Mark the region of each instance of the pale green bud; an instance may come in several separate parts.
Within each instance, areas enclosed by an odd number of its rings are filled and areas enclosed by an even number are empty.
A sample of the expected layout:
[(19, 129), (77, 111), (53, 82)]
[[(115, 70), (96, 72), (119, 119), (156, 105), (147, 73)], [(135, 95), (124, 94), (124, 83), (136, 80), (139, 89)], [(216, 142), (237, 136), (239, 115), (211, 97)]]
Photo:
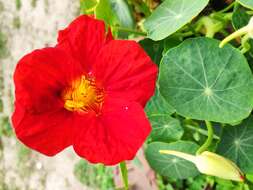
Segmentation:
[(198, 155), (194, 155), (188, 154), (182, 152), (171, 150), (160, 150), (159, 152), (163, 154), (168, 154), (176, 156), (187, 160), (193, 163), (194, 163), (197, 168), (201, 173), (218, 177), (229, 180), (239, 181), (243, 181), (244, 179), (243, 173), (241, 171), (236, 165), (236, 164), (229, 160), (217, 154), (207, 151), (204, 152)]

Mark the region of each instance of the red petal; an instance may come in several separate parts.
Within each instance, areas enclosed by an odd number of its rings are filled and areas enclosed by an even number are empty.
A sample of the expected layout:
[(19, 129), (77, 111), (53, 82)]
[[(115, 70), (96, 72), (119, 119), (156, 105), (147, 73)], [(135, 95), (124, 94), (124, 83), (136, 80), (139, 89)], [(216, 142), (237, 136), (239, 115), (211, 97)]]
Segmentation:
[(125, 101), (117, 99), (107, 99), (104, 104), (103, 113), (99, 116), (90, 118), (88, 126), (84, 127), (80, 125), (77, 129), (76, 141), (74, 143), (74, 149), (78, 155), (88, 160), (93, 163), (102, 163), (106, 165), (112, 165), (116, 164), (125, 160), (132, 160), (138, 150), (142, 145), (150, 132), (151, 128), (149, 122), (146, 117), (144, 112), (142, 106), (137, 103)]
[(72, 113), (67, 111), (63, 109), (56, 110), (49, 112), (41, 114), (33, 114), (25, 112), (24, 107), (16, 102), (16, 108), (12, 118), (12, 121), (14, 126), (15, 132), (19, 140), (29, 147), (42, 153), (49, 156), (52, 156), (56, 154), (72, 144), (72, 132), (71, 128), (72, 122)]
[(80, 64), (74, 62), (61, 50), (54, 48), (46, 48), (41, 50), (37, 50), (27, 55), (20, 60), (16, 68), (14, 75), (16, 101), (23, 105), (24, 109), (28, 110), (35, 113), (40, 113), (60, 107), (62, 107), (61, 92), (74, 78), (81, 75), (82, 71)]
[(141, 47), (134, 41), (114, 40), (109, 43), (103, 48), (97, 58), (93, 68), (92, 68), (97, 80), (102, 82), (105, 87), (106, 93), (111, 96), (118, 97), (132, 101), (137, 101), (144, 106), (151, 96), (153, 95), (155, 87), (155, 83), (157, 75), (157, 67), (151, 60)]
[(54, 155), (72, 143), (71, 129), (71, 120), (69, 116), (70, 112), (66, 111), (63, 107), (63, 102), (61, 98), (61, 93), (68, 83), (82, 73), (81, 67), (78, 63), (74, 62), (61, 50), (54, 48), (46, 48), (41, 50), (37, 50), (27, 55), (21, 59), (16, 68), (14, 76), (15, 90), (15, 110), (12, 117), (13, 126), (18, 137), (24, 144), (47, 155)]
[(97, 20), (93, 18), (88, 16), (82, 15), (76, 19), (65, 29), (59, 32), (58, 41), (59, 44), (57, 46), (61, 48), (66, 50), (66, 52), (70, 52), (74, 58), (80, 61), (88, 73), (90, 68), (93, 63), (95, 58), (102, 47), (109, 41), (113, 38), (109, 31), (106, 35), (105, 25), (103, 21)]

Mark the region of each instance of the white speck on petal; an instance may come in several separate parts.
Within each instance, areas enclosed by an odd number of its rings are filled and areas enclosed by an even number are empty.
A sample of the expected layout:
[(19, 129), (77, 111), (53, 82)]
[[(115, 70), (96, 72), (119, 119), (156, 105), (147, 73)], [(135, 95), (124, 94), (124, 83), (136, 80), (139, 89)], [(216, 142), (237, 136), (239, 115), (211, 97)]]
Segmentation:
[(39, 171), (42, 167), (42, 163), (41, 162), (37, 162), (36, 165), (36, 167)]

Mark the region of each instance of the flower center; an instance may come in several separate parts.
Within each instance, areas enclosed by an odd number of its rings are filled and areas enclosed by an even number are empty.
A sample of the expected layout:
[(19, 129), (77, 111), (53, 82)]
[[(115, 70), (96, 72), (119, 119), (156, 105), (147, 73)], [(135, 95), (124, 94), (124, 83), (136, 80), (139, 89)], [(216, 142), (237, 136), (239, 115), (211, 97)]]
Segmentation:
[(104, 92), (102, 88), (97, 87), (95, 79), (89, 76), (86, 76), (82, 75), (81, 78), (72, 82), (71, 86), (65, 89), (62, 96), (64, 101), (64, 108), (70, 111), (75, 111), (83, 113), (86, 113), (90, 111), (94, 111), (97, 115), (100, 112), (102, 105), (104, 101)]

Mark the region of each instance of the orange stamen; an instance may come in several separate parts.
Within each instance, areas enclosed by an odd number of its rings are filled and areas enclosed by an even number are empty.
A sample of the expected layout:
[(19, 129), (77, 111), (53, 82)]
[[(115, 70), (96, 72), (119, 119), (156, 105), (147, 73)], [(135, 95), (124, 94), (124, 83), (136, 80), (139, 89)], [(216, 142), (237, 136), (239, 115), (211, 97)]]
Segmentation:
[(90, 111), (93, 111), (98, 114), (101, 110), (102, 105), (104, 100), (104, 93), (103, 89), (97, 87), (95, 79), (89, 76), (86, 76), (82, 75), (80, 79), (73, 81), (70, 87), (66, 88), (63, 92), (62, 96), (64, 101), (64, 106), (67, 110), (71, 111), (75, 111), (83, 113), (86, 113)]

